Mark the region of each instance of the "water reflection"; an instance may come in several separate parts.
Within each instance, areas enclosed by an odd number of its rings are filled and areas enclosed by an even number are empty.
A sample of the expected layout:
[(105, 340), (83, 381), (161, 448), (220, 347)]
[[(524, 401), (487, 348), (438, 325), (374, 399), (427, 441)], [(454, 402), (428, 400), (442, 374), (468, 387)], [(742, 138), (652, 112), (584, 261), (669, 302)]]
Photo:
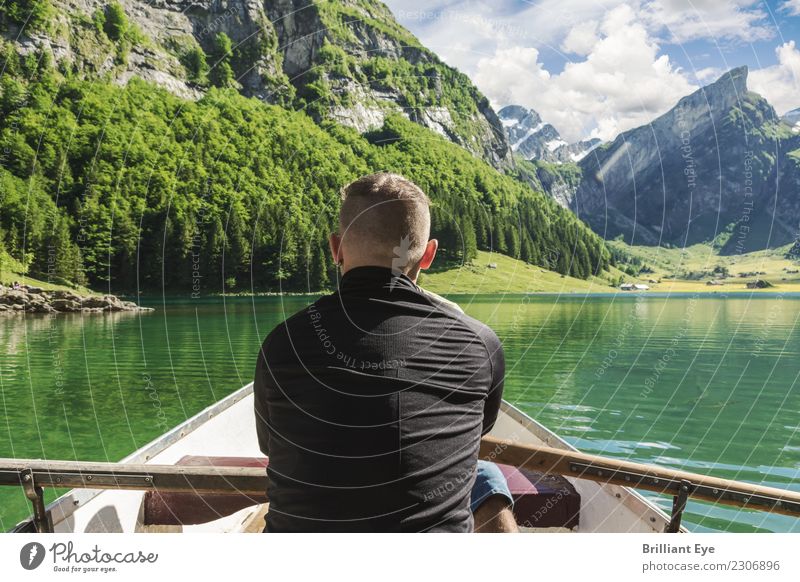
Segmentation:
[[(493, 325), (503, 341), (508, 365), (506, 398), (584, 450), (783, 487), (800, 488), (800, 391), (798, 387), (800, 340), (796, 334), (800, 303), (796, 298), (734, 298), (631, 296), (609, 298), (508, 296), (501, 300), (486, 296), (460, 299), (470, 314)], [(257, 351), (265, 335), (281, 320), (305, 306), (312, 298), (289, 297), (158, 303), (156, 313), (73, 314), (0, 317), (0, 397), (5, 430), (0, 431), (0, 456), (116, 460), (251, 380)], [(686, 520), (693, 529), (798, 531), (797, 520), (692, 503)], [(20, 492), (0, 491), (0, 527), (6, 528), (29, 511)]]

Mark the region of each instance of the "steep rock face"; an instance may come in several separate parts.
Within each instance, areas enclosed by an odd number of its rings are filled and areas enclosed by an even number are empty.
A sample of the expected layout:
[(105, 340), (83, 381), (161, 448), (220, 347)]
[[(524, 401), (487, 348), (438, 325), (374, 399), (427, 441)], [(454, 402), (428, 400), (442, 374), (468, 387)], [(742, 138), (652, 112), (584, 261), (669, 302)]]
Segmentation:
[(508, 137), (509, 143), (513, 151), (528, 160), (539, 160), (555, 163), (578, 162), (600, 143), (599, 139), (594, 138), (570, 144), (563, 140), (558, 131), (550, 123), (545, 123), (536, 111), (516, 105), (510, 105), (501, 109), (498, 114)]
[[(774, 170), (767, 183), (766, 198), (774, 200), (775, 212), (767, 216), (778, 226), (774, 229), (784, 234), (776, 240), (778, 244), (794, 241), (796, 247), (800, 247), (800, 137), (795, 130), (795, 135), (781, 143), (781, 150), (785, 155), (778, 157)], [(732, 245), (729, 241), (728, 250)]]
[[(317, 3), (307, 0), (119, 0), (137, 33), (127, 45), (106, 36), (96, 16), (106, 13), (108, 4), (100, 0), (52, 0), (56, 13), (46, 31), (23, 31), (13, 24), (3, 33), (23, 55), (39, 49), (50, 50), (59, 66), (80, 76), (109, 78), (123, 85), (135, 76), (155, 83), (182, 97), (199, 99), (213, 83), (214, 70), (224, 61), (233, 70), (234, 84), (242, 93), (272, 103), (306, 109), (315, 119), (332, 119), (363, 132), (379, 128), (388, 114), (399, 114), (433, 130), (499, 168), (513, 166), (512, 155), (499, 120), (486, 99), (464, 75), (444, 64), (396, 21), (384, 4), (373, 0), (346, 0)], [(227, 55), (215, 54), (215, 35), (223, 32), (231, 39), (232, 51)], [(210, 71), (198, 75), (187, 62), (200, 48)]]
[(330, 118), (363, 132), (380, 128), (387, 115), (399, 114), (442, 135), (499, 168), (513, 165), (511, 153), (499, 120), (485, 97), (478, 91), (467, 77), (441, 62), (436, 55), (423, 47), (416, 38), (398, 24), (384, 4), (363, 0), (344, 0), (334, 3), (315, 3), (310, 0), (277, 0), (267, 5), (269, 15), (274, 24), (283, 53), (284, 69), (310, 113), (317, 118)]
[[(197, 99), (205, 93), (206, 84), (193, 78), (184, 61), (187, 54), (198, 46), (208, 53), (212, 50), (214, 35), (224, 33), (230, 37), (234, 51), (227, 59), (239, 61), (236, 73), (238, 87), (244, 94), (255, 96), (269, 102), (276, 102), (279, 91), (290, 86), (282, 70), (279, 53), (274, 49), (277, 38), (261, 2), (242, 0), (218, 1), (160, 0), (153, 2), (126, 0), (121, 3), (133, 30), (137, 32), (133, 41), (126, 44), (108, 37), (97, 23), (98, 16), (106, 14), (108, 3), (100, 0), (53, 0), (54, 16), (46, 32), (25, 30), (21, 35), (18, 26), (11, 25), (4, 36), (17, 42), (20, 53), (25, 54), (38, 48), (49, 49), (59, 66), (80, 76), (110, 78), (123, 85), (134, 76), (153, 82), (182, 97)], [(211, 54), (207, 63), (213, 68), (216, 60)]]
[(649, 124), (623, 133), (612, 142), (596, 149), (580, 162), (582, 180), (570, 200), (570, 207), (599, 233), (608, 239), (622, 234), (626, 241), (636, 244), (691, 244), (719, 237), (725, 252), (741, 252), (789, 243), (800, 216), (796, 211), (798, 189), (778, 186), (779, 181), (791, 186), (793, 166), (786, 166), (787, 153), (797, 148), (789, 126), (778, 119), (773, 108), (762, 98), (746, 89), (747, 69), (742, 66), (725, 74), (717, 81), (680, 100), (674, 108)]
[(284, 69), (291, 80), (312, 68), (315, 55), (321, 47), (325, 38), (325, 30), (317, 11), (313, 10), (312, 1), (298, 2), (294, 0), (275, 0), (267, 6), (269, 19), (274, 21), (274, 26), (282, 49)]
[(551, 164), (536, 162), (536, 175), (544, 190), (560, 205), (566, 208), (570, 208), (574, 193), (580, 183), (581, 177), (580, 169), (573, 163)]

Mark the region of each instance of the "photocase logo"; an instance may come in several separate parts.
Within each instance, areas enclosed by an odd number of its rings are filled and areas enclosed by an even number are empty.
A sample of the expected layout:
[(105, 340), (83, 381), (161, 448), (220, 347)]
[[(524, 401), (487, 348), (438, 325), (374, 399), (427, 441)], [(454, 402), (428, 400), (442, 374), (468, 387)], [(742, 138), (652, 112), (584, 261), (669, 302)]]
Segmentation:
[(390, 291), (394, 289), (400, 278), (404, 273), (403, 269), (407, 267), (410, 261), (410, 236), (405, 236), (400, 240), (400, 245), (393, 248), (394, 258), (393, 257), (391, 269), (393, 276), (390, 285)]
[(20, 552), (20, 562), (22, 567), (27, 570), (33, 570), (40, 566), (44, 559), (46, 552), (44, 546), (37, 542), (30, 542), (23, 546)]

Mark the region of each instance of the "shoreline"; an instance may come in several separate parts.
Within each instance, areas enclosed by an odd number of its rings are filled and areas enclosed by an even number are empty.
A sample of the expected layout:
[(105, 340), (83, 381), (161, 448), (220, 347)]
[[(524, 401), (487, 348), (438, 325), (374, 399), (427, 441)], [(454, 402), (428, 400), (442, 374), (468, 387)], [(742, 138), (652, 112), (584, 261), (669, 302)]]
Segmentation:
[(133, 302), (124, 300), (114, 295), (82, 295), (70, 290), (46, 290), (40, 287), (25, 285), (10, 288), (0, 285), (0, 314), (32, 314), (91, 313), (134, 312), (139, 313), (154, 312), (153, 308), (140, 306)]
[[(493, 298), (504, 297), (631, 297), (649, 296), (660, 298), (697, 296), (715, 298), (725, 298), (730, 296), (778, 297), (800, 297), (800, 288), (791, 290), (767, 289), (739, 289), (727, 291), (712, 290), (642, 291), (587, 291), (583, 289), (562, 291), (533, 291), (529, 292), (511, 291), (493, 291), (467, 292), (459, 291), (450, 293), (425, 287), (426, 291), (431, 291), (446, 297), (464, 297), (468, 296)], [(295, 297), (316, 297), (331, 294), (335, 290), (323, 290), (316, 292), (288, 292), (226, 293), (213, 293), (196, 296), (185, 294), (168, 294), (156, 296), (139, 295), (140, 300), (149, 306), (159, 301), (201, 302), (214, 300)], [(120, 294), (122, 298), (134, 297), (134, 295)]]

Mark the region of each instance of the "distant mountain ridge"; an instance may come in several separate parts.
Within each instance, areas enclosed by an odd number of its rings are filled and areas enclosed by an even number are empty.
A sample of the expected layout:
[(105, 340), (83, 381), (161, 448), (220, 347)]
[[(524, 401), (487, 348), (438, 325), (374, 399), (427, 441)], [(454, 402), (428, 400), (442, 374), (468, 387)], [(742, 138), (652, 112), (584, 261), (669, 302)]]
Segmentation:
[(800, 136), (786, 119), (782, 120), (764, 98), (747, 89), (747, 67), (738, 67), (724, 74), (715, 82), (681, 99), (674, 108), (646, 125), (624, 132), (611, 142), (603, 144), (579, 161), (580, 179), (566, 189), (563, 182), (558, 182), (557, 198), (607, 240), (622, 236), (627, 243), (648, 245), (668, 244), (681, 246), (712, 240), (723, 253), (731, 254), (784, 245), (797, 239), (800, 222)]
[(789, 124), (789, 125), (793, 126), (793, 131), (800, 132), (800, 108), (796, 108), (788, 112), (782, 116), (782, 120)]
[(518, 105), (508, 105), (498, 111), (498, 115), (507, 134), (509, 143), (513, 151), (527, 160), (539, 160), (556, 163), (578, 162), (602, 142), (595, 138), (570, 144), (566, 142), (552, 125), (543, 121), (540, 115), (534, 109), (527, 109)]

